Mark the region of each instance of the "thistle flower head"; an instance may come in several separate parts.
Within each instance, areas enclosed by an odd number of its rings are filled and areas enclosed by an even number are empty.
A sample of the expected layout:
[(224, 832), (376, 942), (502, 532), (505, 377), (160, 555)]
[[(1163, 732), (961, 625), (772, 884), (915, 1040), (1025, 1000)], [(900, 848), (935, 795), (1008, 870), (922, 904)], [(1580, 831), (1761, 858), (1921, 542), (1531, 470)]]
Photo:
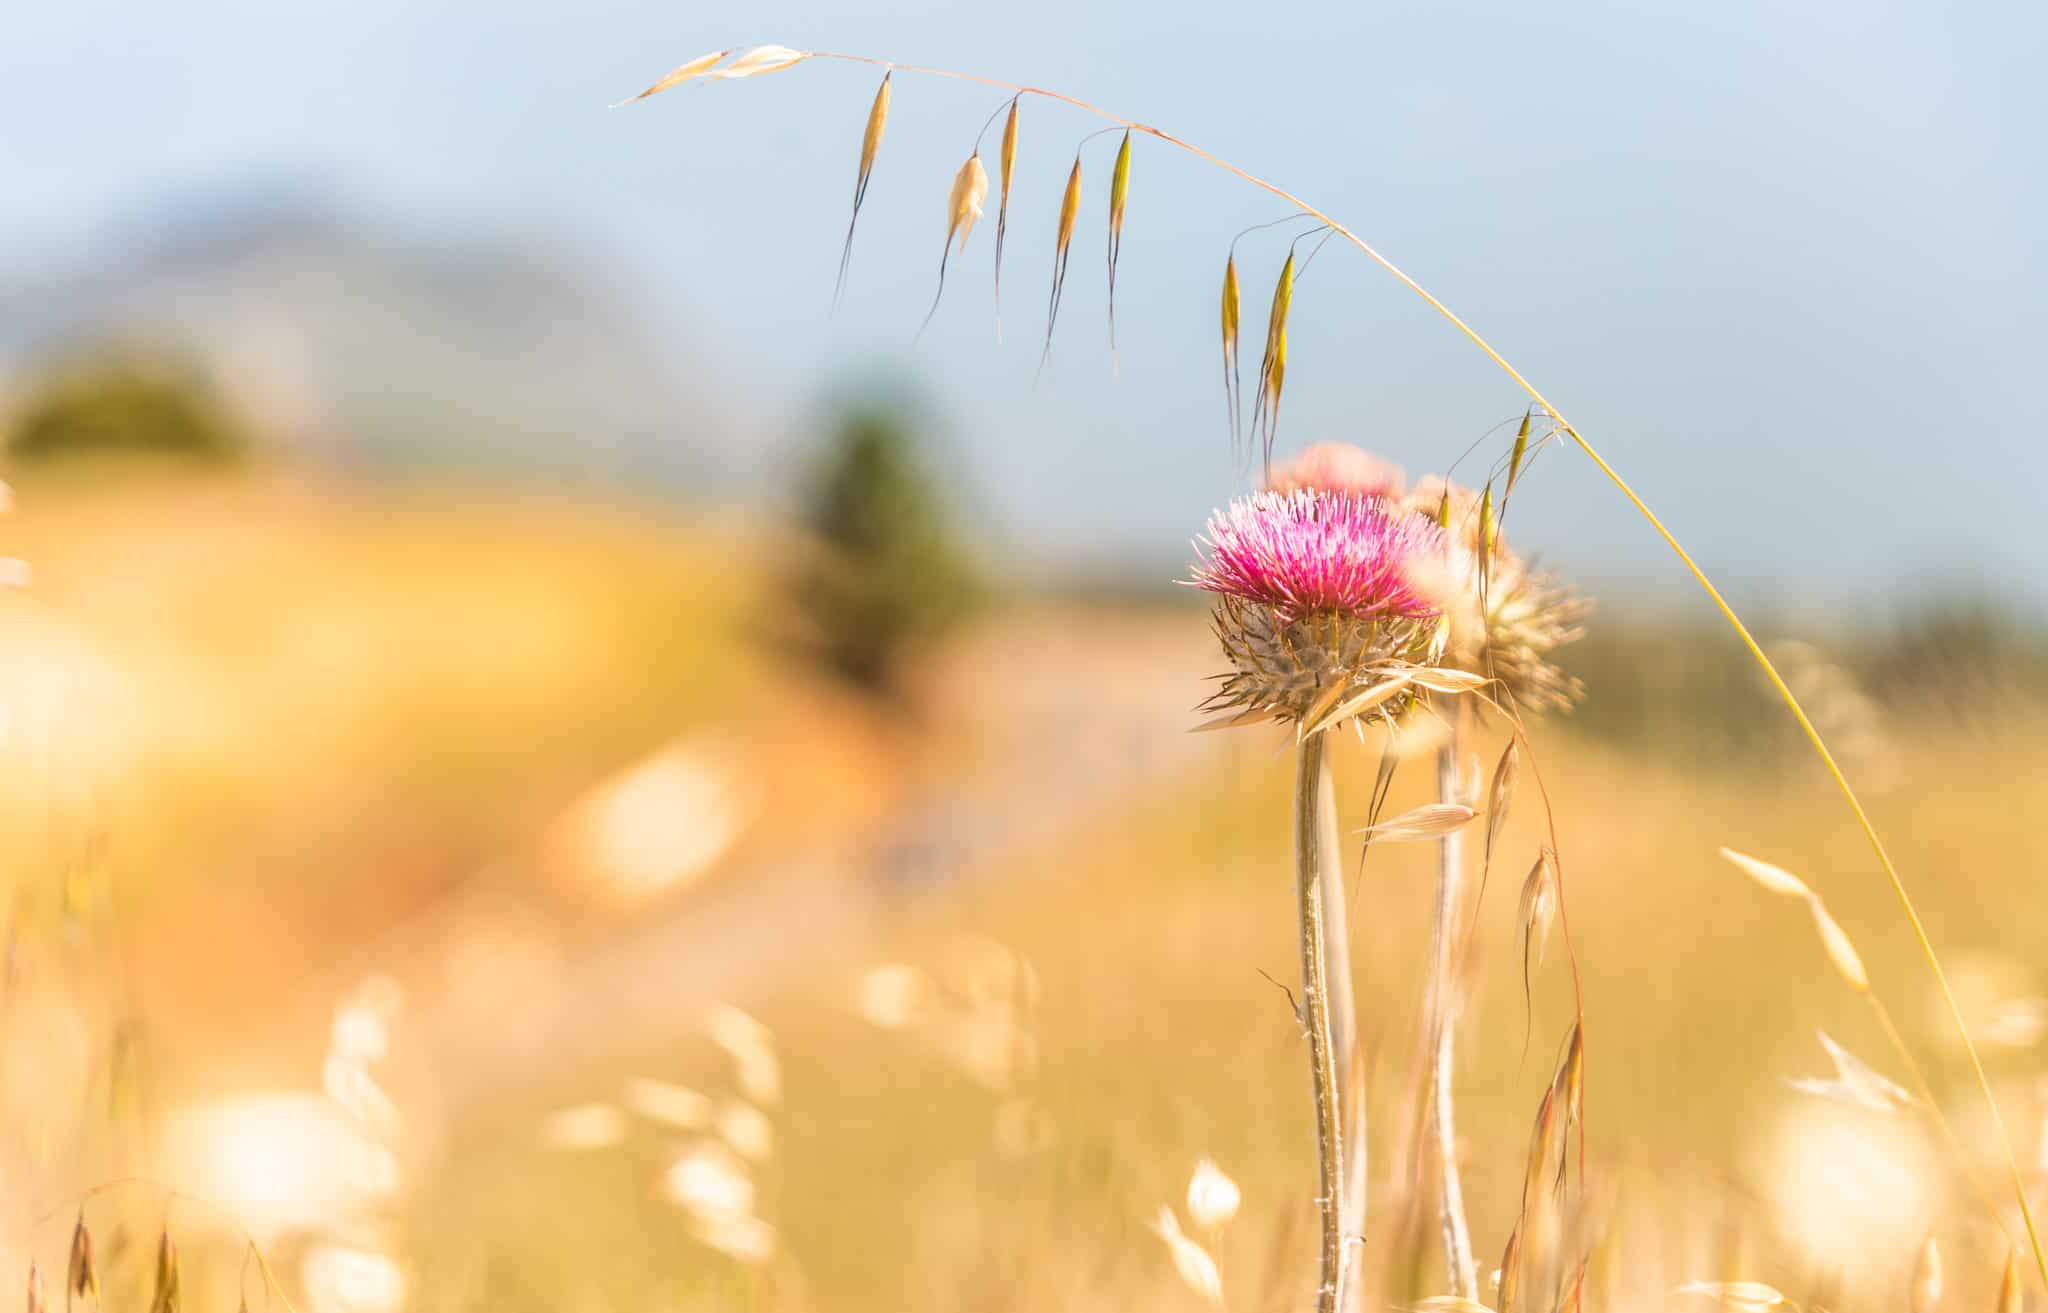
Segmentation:
[(1270, 491), (1286, 493), (1304, 489), (1349, 493), (1398, 501), (1404, 492), (1405, 478), (1400, 468), (1348, 443), (1328, 442), (1313, 444), (1271, 470), (1266, 483)]
[(1211, 517), (1193, 583), (1206, 590), (1267, 608), (1283, 621), (1294, 622), (1316, 615), (1426, 619), (1436, 616), (1440, 607), (1419, 580), (1435, 569), (1445, 550), (1446, 536), (1432, 523), (1378, 497), (1305, 489), (1289, 493), (1267, 492), (1239, 499)]
[[(1319, 704), (1334, 704), (1345, 689), (1376, 684), (1400, 670), (1429, 661), (1441, 609), (1425, 581), (1442, 573), (1447, 537), (1435, 524), (1387, 500), (1350, 493), (1304, 489), (1289, 493), (1265, 492), (1237, 500), (1211, 518), (1191, 583), (1218, 595), (1215, 629), (1232, 667), (1208, 707), (1252, 718), (1300, 719)], [(1381, 708), (1389, 716), (1407, 703)]]

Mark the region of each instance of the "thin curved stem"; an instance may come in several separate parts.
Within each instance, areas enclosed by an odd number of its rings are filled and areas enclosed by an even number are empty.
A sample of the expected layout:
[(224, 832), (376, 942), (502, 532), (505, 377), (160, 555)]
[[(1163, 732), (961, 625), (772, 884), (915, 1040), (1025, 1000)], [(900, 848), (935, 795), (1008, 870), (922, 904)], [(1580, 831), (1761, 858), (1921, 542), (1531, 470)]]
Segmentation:
[(1329, 784), (1324, 733), (1303, 737), (1298, 748), (1295, 799), (1295, 830), (1303, 979), (1303, 1021), (1308, 1032), (1319, 1167), (1317, 1204), (1321, 1222), (1320, 1277), (1316, 1313), (1337, 1313), (1345, 1259), (1343, 1141), (1331, 1018), (1330, 980), (1328, 971), (1329, 939), (1322, 886), (1342, 881), (1335, 848), (1325, 843), (1323, 820)]
[[(1962, 1043), (2006, 1161), (2012, 1189), (2022, 1215), (2036, 1269), (2044, 1286), (2048, 1286), (2048, 1262), (2015, 1152), (1981, 1058), (1919, 912), (1863, 804), (1807, 712), (1736, 611), (1686, 549), (1613, 466), (1592, 445), (1532, 383), (1461, 317), (1376, 249), (1338, 221), (1292, 193), (1174, 135), (1059, 92), (955, 71), (908, 65), (892, 65), (905, 71), (982, 84), (1054, 100), (1159, 140), (1204, 161), (1319, 220), (1434, 309), (1519, 386), (1580, 449), (1647, 522), (1679, 560), (1734, 632), (1799, 726), (1850, 809), (1908, 921)], [(872, 57), (813, 51), (812, 56), (881, 66), (889, 63)]]

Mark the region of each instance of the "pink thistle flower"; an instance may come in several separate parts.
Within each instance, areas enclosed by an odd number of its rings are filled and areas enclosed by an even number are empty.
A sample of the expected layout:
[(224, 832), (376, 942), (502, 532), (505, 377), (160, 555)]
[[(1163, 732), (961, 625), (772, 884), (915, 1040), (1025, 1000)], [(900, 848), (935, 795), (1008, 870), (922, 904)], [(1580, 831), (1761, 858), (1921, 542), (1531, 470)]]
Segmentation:
[(1205, 590), (1269, 608), (1283, 622), (1320, 614), (1417, 620), (1434, 618), (1441, 609), (1427, 580), (1438, 572), (1448, 544), (1445, 535), (1433, 522), (1377, 497), (1302, 489), (1289, 493), (1267, 492), (1236, 500), (1210, 518), (1192, 583)]
[(1400, 468), (1348, 443), (1315, 443), (1272, 469), (1268, 475), (1268, 490), (1283, 493), (1306, 488), (1396, 500), (1402, 495), (1406, 481)]

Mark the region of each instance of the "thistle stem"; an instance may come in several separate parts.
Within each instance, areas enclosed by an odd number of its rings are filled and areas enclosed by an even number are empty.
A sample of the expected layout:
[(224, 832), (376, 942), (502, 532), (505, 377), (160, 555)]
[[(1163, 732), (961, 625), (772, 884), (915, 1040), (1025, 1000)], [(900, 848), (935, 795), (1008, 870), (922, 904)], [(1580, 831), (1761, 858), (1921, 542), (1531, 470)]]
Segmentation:
[(1339, 1295), (1340, 1308), (1361, 1309), (1362, 1288), (1358, 1250), (1363, 1244), (1367, 1210), (1369, 1162), (1364, 1071), (1352, 972), (1345, 885), (1337, 856), (1341, 851), (1334, 784), (1327, 751), (1319, 745), (1313, 809), (1318, 867), (1317, 883), (1324, 929), (1323, 955), (1342, 1138), (1342, 1187), (1339, 1220), (1346, 1257)]
[(1316, 1313), (1336, 1313), (1344, 1265), (1344, 1157), (1332, 1023), (1330, 958), (1332, 938), (1326, 916), (1325, 888), (1339, 882), (1337, 852), (1325, 825), (1325, 815), (1335, 818), (1323, 732), (1304, 737), (1298, 745), (1295, 826), (1303, 982), (1303, 1021), (1308, 1032), (1319, 1166), (1317, 1204), (1321, 1222), (1320, 1277)]
[[(1443, 836), (1439, 850), (1440, 861), (1431, 982), (1431, 1116), (1440, 1170), (1438, 1211), (1452, 1293), (1465, 1300), (1477, 1300), (1477, 1278), (1458, 1165), (1454, 1091), (1455, 1035), (1460, 1003), (1454, 974), (1457, 951), (1455, 940), (1463, 882), (1463, 830), (1453, 830)], [(1448, 737), (1437, 753), (1438, 795), (1442, 803), (1458, 800), (1458, 718), (1455, 710), (1450, 714)]]

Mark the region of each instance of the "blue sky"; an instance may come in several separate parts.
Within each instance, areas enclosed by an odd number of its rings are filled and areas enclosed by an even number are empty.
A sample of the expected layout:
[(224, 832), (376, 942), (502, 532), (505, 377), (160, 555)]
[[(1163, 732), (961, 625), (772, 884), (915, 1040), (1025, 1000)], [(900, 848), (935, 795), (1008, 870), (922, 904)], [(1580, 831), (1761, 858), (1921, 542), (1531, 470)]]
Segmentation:
[[(1090, 188), (1051, 368), (1035, 374), (1058, 193), (1088, 119), (1048, 104), (1027, 103), (998, 347), (988, 293), (994, 211), (974, 235), (931, 330), (912, 340), (933, 288), (948, 183), (998, 92), (901, 76), (844, 303), (829, 303), (872, 70), (825, 63), (605, 109), (690, 54), (760, 41), (868, 53), (1054, 86), (1168, 129), (1292, 189), (1354, 227), (1492, 338), (1629, 474), (1707, 561), (1754, 594), (1799, 602), (1887, 593), (1928, 576), (1980, 576), (2048, 596), (2035, 455), (2048, 429), (2042, 350), (2048, 343), (2048, 8), (2032, 3), (1413, 3), (956, 5), (842, 0), (713, 6), (645, 1), (190, 0), (175, 6), (70, 0), (14, 7), (0, 61), (7, 205), (0, 207), (0, 270), (89, 264), (181, 204), (255, 185), (299, 184), (336, 197), (363, 220), (432, 238), (506, 233), (561, 243), (642, 304), (677, 354), (723, 375), (766, 432), (795, 431), (828, 381), (877, 365), (913, 372), (936, 399), (993, 539), (1030, 562), (1173, 558), (1211, 505), (1233, 491), (1214, 341), (1217, 278), (1232, 233), (1285, 212), (1271, 199), (1154, 143), (1139, 142), (1119, 286), (1120, 365), (1113, 374), (1104, 338), (1102, 210), (1114, 139), (1088, 145)], [(1395, 282), (1333, 245), (1296, 294), (1283, 443), (1344, 436), (1422, 470), (1445, 462), (1522, 405), (1512, 384)], [(1680, 590), (1677, 567), (1582, 458), (1546, 458), (1519, 511), (1521, 536), (1573, 568)], [(1271, 235), (1239, 247), (1254, 326), (1284, 247)]]

